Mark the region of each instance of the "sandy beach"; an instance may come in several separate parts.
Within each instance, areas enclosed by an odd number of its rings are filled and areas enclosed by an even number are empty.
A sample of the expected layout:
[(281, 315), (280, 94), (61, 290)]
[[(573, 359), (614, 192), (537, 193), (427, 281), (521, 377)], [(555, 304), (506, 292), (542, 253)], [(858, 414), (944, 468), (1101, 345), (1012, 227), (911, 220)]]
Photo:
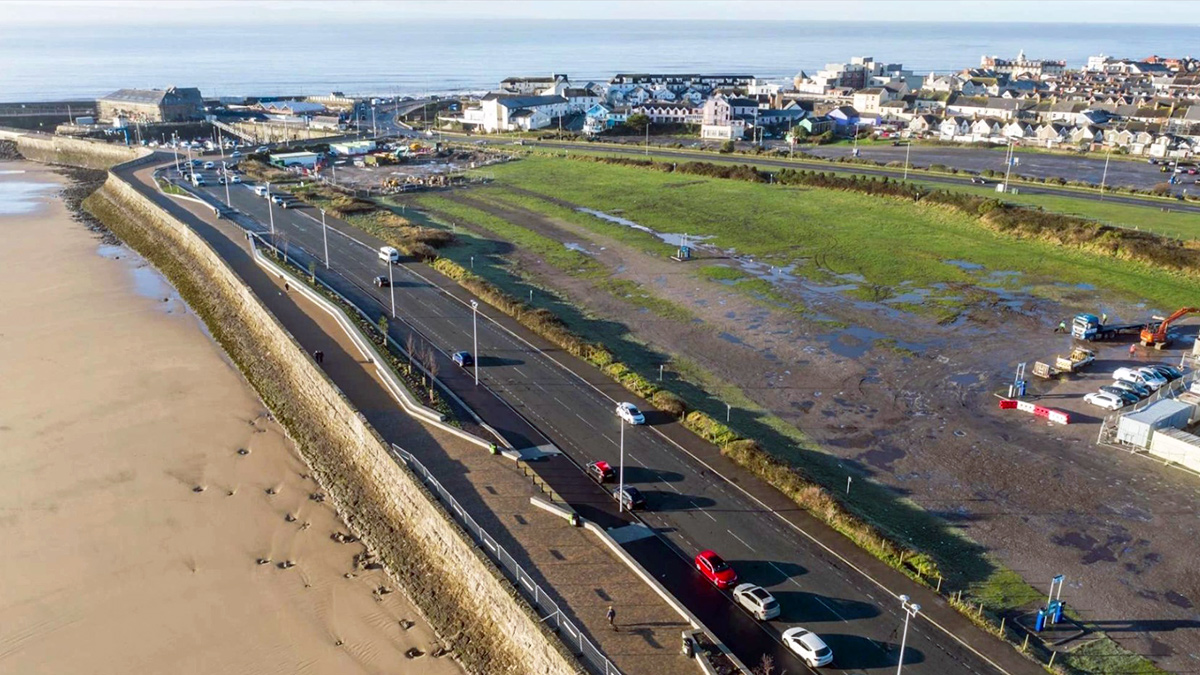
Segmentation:
[(64, 180), (47, 167), (21, 162), (0, 163), (0, 451), (0, 673), (420, 673), (427, 675), (462, 672), (451, 659), (433, 657), (434, 639), (425, 623), (380, 570), (355, 569), (362, 545), (334, 540), (345, 528), (306, 473), (306, 466), (251, 390), (164, 279), (128, 248), (103, 244), (70, 216), (56, 195)]

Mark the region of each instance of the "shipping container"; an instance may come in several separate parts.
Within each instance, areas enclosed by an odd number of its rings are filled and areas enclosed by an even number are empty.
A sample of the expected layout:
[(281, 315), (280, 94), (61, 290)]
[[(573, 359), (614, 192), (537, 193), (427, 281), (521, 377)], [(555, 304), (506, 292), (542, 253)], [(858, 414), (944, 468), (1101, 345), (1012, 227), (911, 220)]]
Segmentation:
[(1117, 431), (1117, 440), (1142, 449), (1148, 449), (1155, 430), (1165, 428), (1184, 429), (1193, 415), (1194, 406), (1177, 400), (1164, 399), (1155, 402), (1138, 412), (1121, 416)]
[(1162, 429), (1154, 432), (1149, 449), (1150, 453), (1167, 461), (1173, 462), (1200, 473), (1200, 437), (1180, 430), (1172, 429)]

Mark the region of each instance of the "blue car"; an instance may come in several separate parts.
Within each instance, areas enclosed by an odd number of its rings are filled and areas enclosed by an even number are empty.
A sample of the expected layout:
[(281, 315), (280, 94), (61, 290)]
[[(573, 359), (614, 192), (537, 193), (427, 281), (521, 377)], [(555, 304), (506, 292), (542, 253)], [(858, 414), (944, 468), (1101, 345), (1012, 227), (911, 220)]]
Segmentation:
[(474, 366), (474, 359), (470, 352), (464, 351), (458, 351), (451, 355), (452, 360), (458, 365), (464, 368)]

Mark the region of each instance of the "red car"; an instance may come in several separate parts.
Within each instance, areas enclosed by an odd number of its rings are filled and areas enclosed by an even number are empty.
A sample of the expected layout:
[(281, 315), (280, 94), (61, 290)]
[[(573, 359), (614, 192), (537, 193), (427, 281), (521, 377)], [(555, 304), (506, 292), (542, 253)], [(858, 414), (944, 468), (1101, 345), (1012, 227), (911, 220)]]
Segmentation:
[(731, 587), (737, 580), (737, 575), (730, 565), (714, 552), (710, 550), (705, 550), (696, 555), (695, 560), (696, 568), (711, 582), (719, 588), (724, 589)]
[(597, 461), (587, 465), (586, 469), (588, 474), (594, 479), (601, 483), (607, 482), (611, 480), (615, 477), (615, 473), (610, 464), (604, 461)]

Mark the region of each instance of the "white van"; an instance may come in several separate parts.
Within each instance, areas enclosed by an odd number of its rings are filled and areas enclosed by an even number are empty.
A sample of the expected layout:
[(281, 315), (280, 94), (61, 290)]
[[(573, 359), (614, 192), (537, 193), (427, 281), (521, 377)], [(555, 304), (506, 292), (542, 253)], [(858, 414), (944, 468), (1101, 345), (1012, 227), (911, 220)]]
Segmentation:
[(391, 263), (398, 263), (400, 258), (399, 251), (393, 247), (389, 246), (383, 246), (378, 251), (379, 259)]

